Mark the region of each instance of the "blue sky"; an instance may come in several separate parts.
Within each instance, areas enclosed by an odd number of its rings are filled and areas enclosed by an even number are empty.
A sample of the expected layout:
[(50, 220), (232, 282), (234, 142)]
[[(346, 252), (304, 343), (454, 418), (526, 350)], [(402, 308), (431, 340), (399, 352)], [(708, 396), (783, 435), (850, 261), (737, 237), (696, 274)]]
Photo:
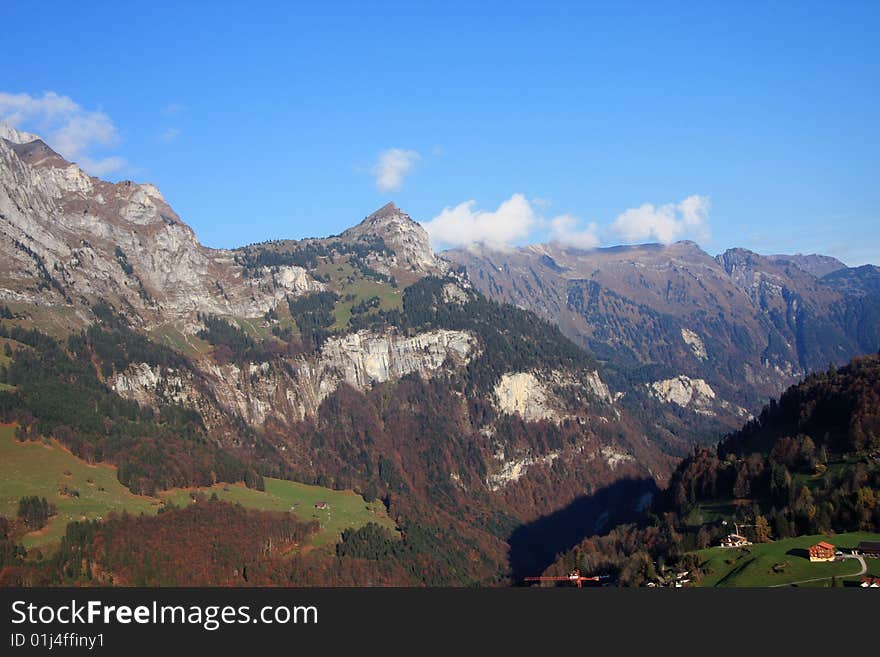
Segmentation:
[(431, 227), (435, 242), (487, 241), (522, 243), (552, 238), (581, 245), (692, 238), (713, 254), (734, 245), (765, 252), (825, 252), (852, 264), (880, 263), (880, 136), (880, 48), (876, 39), (880, 2), (660, 3), (315, 3), (278, 7), (281, 3), (38, 3), (13, 0), (3, 5), (5, 28), (1, 42), (0, 111), (24, 129), (55, 136), (75, 158), (110, 178), (154, 182), (206, 245), (228, 247), (265, 239), (336, 234), (390, 200)]

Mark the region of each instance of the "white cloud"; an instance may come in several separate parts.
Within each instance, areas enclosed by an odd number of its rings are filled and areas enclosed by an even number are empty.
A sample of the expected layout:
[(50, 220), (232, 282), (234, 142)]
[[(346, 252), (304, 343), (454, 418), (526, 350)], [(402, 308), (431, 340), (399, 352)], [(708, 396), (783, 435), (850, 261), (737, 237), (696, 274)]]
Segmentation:
[(564, 214), (550, 220), (550, 240), (563, 245), (583, 249), (592, 249), (598, 246), (600, 242), (598, 234), (598, 225), (594, 222), (589, 223), (584, 230), (578, 230), (579, 220), (570, 214)]
[(435, 246), (470, 246), (481, 242), (498, 248), (527, 237), (543, 223), (528, 200), (523, 194), (514, 194), (494, 211), (480, 210), (476, 208), (476, 201), (470, 200), (453, 207), (447, 207), (438, 215), (423, 225), (428, 232)]
[(610, 225), (601, 227), (595, 222), (584, 223), (569, 213), (546, 218), (543, 213), (552, 205), (547, 199), (528, 199), (518, 192), (502, 203), (494, 211), (478, 209), (475, 201), (470, 200), (453, 207), (447, 207), (433, 219), (423, 224), (436, 248), (468, 247), (483, 243), (498, 249), (517, 243), (531, 242), (546, 239), (559, 245), (581, 249), (594, 249), (604, 240), (600, 237), (613, 234), (627, 241), (655, 240), (667, 244), (685, 236), (703, 240), (708, 236), (709, 198), (705, 196), (689, 196), (679, 203), (656, 206), (649, 204), (623, 212)]
[(371, 171), (375, 178), (378, 189), (384, 192), (396, 191), (401, 187), (404, 178), (414, 167), (420, 156), (416, 151), (396, 148), (390, 148), (380, 153), (376, 162), (372, 167)]
[(653, 239), (664, 244), (668, 244), (686, 235), (701, 239), (707, 238), (710, 201), (706, 196), (692, 195), (677, 204), (668, 204), (657, 206), (647, 203), (637, 208), (628, 209), (617, 217), (611, 225), (611, 231), (627, 242), (641, 241)]
[(0, 119), (13, 127), (25, 126), (39, 132), (52, 147), (68, 160), (75, 161), (85, 170), (95, 175), (105, 175), (118, 170), (125, 165), (125, 160), (118, 156), (97, 157), (93, 151), (115, 146), (119, 140), (116, 127), (106, 113), (96, 110), (86, 110), (70, 98), (50, 91), (38, 97), (23, 93), (15, 94), (0, 92)]

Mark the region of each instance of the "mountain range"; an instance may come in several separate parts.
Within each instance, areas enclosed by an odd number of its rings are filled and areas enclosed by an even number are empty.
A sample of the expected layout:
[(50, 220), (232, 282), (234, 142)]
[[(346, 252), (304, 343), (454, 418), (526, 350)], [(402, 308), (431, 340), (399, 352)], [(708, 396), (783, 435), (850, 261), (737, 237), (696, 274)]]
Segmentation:
[(652, 406), (664, 427), (692, 442), (705, 438), (717, 439), (719, 431), (735, 429), (772, 397), (807, 374), (831, 363), (842, 364), (855, 355), (875, 352), (880, 344), (880, 268), (870, 265), (850, 269), (834, 258), (816, 255), (761, 255), (737, 247), (714, 257), (688, 241), (665, 245), (655, 244), (607, 248), (584, 251), (549, 243), (502, 250), (483, 247), (445, 252), (444, 256), (465, 267), (474, 286), (490, 298), (523, 307), (557, 324), (566, 336), (596, 356), (610, 385), (638, 406)]
[[(298, 563), (318, 583), (337, 583), (369, 570), (377, 583), (498, 584), (544, 569), (559, 552), (596, 530), (642, 510), (694, 443), (709, 442), (748, 419), (764, 400), (809, 371), (880, 347), (880, 271), (875, 267), (850, 268), (823, 256), (762, 256), (735, 248), (713, 259), (691, 242), (579, 251), (548, 244), (501, 251), (484, 248), (435, 254), (424, 228), (391, 203), (335, 237), (263, 242), (229, 250), (204, 247), (154, 186), (92, 178), (37, 137), (5, 129), (0, 139), (0, 323), (10, 362), (3, 364), (0, 411), (25, 440), (52, 435), (83, 461), (112, 463), (129, 491), (148, 497), (175, 488), (241, 482), (258, 491), (269, 476), (380, 498), (400, 533), (343, 535), (334, 554), (318, 549)], [(382, 568), (367, 567), (380, 553)], [(563, 527), (540, 524), (551, 516)]]

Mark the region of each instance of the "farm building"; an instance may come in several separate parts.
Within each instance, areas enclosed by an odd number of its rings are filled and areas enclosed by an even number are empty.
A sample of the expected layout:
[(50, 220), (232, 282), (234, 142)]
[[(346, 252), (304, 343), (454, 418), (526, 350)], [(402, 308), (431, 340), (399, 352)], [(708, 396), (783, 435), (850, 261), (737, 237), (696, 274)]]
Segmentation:
[(809, 548), (809, 560), (812, 562), (822, 562), (833, 561), (835, 558), (835, 546), (825, 541), (822, 541)]
[(880, 557), (880, 542), (869, 542), (863, 541), (858, 544), (856, 551), (857, 553), (865, 556), (874, 557)]
[(323, 502), (318, 502), (314, 505), (316, 509), (321, 510), (329, 509), (329, 504), (326, 502), (321, 501)]
[(730, 534), (720, 541), (720, 547), (730, 548), (746, 546), (752, 544), (745, 537), (738, 534)]

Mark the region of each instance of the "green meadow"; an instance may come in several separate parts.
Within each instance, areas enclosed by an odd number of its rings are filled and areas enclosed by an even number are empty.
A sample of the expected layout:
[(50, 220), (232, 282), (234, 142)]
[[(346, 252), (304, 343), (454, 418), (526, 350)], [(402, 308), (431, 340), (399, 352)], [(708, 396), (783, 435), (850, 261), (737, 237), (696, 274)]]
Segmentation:
[[(91, 465), (75, 456), (54, 440), (21, 442), (14, 438), (14, 425), (1, 425), (0, 430), (0, 516), (16, 517), (20, 498), (34, 495), (45, 498), (57, 507), (57, 513), (43, 529), (25, 535), (21, 542), (28, 548), (49, 546), (60, 541), (69, 522), (103, 517), (112, 511), (155, 514), (164, 505), (170, 503), (180, 506), (192, 503), (193, 495), (199, 493), (209, 496), (215, 493), (220, 498), (249, 508), (292, 512), (302, 520), (318, 519), (322, 527), (311, 543), (317, 547), (332, 545), (338, 541), (342, 531), (347, 528), (358, 528), (373, 521), (392, 530), (396, 527), (380, 501), (368, 503), (359, 495), (351, 491), (338, 491), (284, 480), (265, 478), (265, 491), (250, 490), (242, 484), (217, 484), (210, 487), (164, 491), (154, 498), (134, 495), (117, 480), (115, 467), (105, 464)], [(325, 503), (327, 508), (317, 509), (318, 503)]]
[[(314, 545), (319, 546), (337, 543), (344, 528), (358, 528), (370, 522), (374, 522), (394, 531), (396, 526), (386, 512), (384, 505), (378, 501), (368, 503), (359, 495), (351, 491), (341, 491), (279, 479), (265, 478), (265, 492), (246, 488), (243, 484), (219, 484), (209, 487), (169, 491), (159, 494), (164, 501), (180, 506), (191, 503), (195, 493), (210, 496), (215, 493), (221, 500), (237, 503), (249, 508), (279, 511), (291, 511), (299, 518), (306, 521), (317, 519), (321, 526), (320, 532), (311, 540)], [(320, 509), (315, 506), (323, 503), (327, 507)]]
[[(822, 535), (804, 536), (748, 546), (744, 548), (725, 548), (715, 547), (695, 552), (701, 558), (704, 577), (700, 586), (709, 587), (762, 587), (787, 584), (809, 579), (837, 577), (845, 580), (861, 570), (860, 562), (853, 559), (831, 562), (809, 562), (808, 548), (821, 540), (827, 541), (839, 548), (853, 548), (861, 541), (880, 541), (880, 534), (855, 532), (828, 536)], [(803, 586), (821, 586), (830, 584), (830, 579), (823, 582), (813, 582)], [(877, 568), (872, 562), (878, 561), (868, 559), (869, 573)]]
[[(323, 262), (318, 270), (320, 274), (330, 276), (330, 288), (338, 292), (341, 298), (335, 306), (334, 311), (335, 322), (332, 326), (332, 330), (343, 330), (348, 326), (352, 316), (352, 308), (356, 305), (373, 297), (378, 297), (379, 304), (377, 309), (371, 309), (367, 314), (372, 314), (380, 310), (385, 311), (402, 308), (402, 297), (403, 287), (394, 288), (389, 284), (373, 280), (364, 276), (347, 261)], [(345, 299), (350, 295), (351, 299)]]
[(21, 497), (36, 495), (45, 498), (56, 506), (58, 512), (42, 530), (25, 535), (23, 543), (27, 548), (57, 543), (69, 522), (101, 517), (112, 511), (136, 513), (155, 513), (162, 502), (155, 499), (134, 495), (117, 480), (115, 467), (104, 464), (91, 465), (73, 455), (54, 440), (19, 442), (14, 437), (15, 426), (3, 425), (0, 429), (0, 515), (15, 517), (18, 509), (18, 502)]

